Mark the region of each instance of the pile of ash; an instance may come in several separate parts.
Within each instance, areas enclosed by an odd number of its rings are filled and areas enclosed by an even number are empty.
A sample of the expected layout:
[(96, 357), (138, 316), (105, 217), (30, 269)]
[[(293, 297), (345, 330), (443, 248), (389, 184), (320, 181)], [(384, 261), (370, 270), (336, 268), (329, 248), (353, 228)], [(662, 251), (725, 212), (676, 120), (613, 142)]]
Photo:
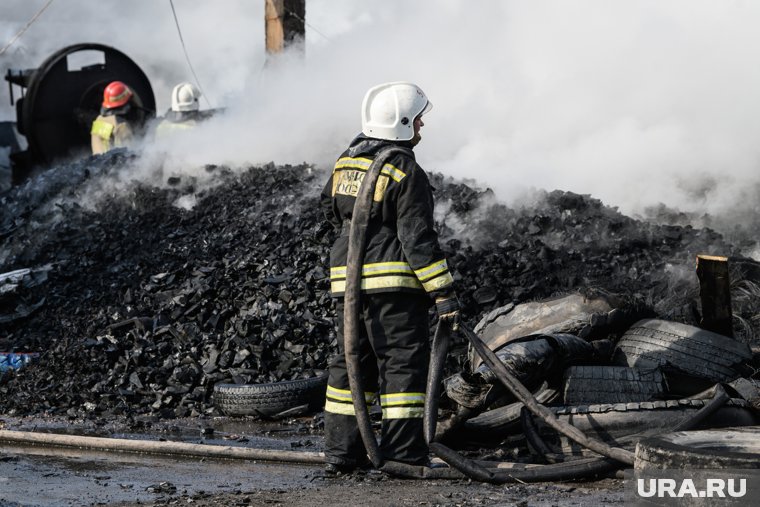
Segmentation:
[[(85, 188), (132, 160), (132, 155), (119, 152), (57, 168), (0, 197), (0, 205), (7, 211), (0, 220), (0, 274), (23, 268), (45, 268), (45, 282), (21, 283), (0, 298), (0, 351), (40, 352), (37, 362), (0, 379), (4, 414), (66, 414), (73, 418), (147, 414), (167, 418), (213, 413), (210, 396), (215, 382), (256, 383), (311, 377), (325, 367), (336, 346), (333, 305), (329, 293), (328, 256), (334, 233), (323, 219), (317, 201), (326, 175), (307, 166), (262, 166), (236, 172), (220, 167), (207, 167), (214, 184), (200, 188), (190, 177), (174, 178), (160, 188), (135, 181), (84, 205)], [(737, 251), (713, 230), (655, 224), (631, 219), (591, 197), (558, 191), (540, 194), (533, 205), (515, 209), (495, 202), (491, 193), (433, 175), (443, 245), (455, 270), (466, 321), (472, 324), (493, 308), (578, 290), (598, 290), (622, 296), (635, 311), (690, 323), (698, 318), (693, 260), (697, 253), (736, 255)], [(457, 343), (449, 369), (459, 367), (464, 358), (462, 342)], [(751, 339), (755, 330), (749, 325), (743, 338)], [(753, 305), (745, 305), (748, 314), (758, 314)], [(192, 200), (193, 207), (175, 205)]]

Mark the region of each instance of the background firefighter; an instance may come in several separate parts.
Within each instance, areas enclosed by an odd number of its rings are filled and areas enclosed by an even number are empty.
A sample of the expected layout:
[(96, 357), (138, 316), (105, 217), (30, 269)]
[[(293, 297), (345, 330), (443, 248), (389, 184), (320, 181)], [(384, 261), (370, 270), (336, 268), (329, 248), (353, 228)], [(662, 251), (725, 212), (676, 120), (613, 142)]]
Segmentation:
[(134, 93), (127, 85), (120, 81), (114, 81), (106, 86), (100, 114), (93, 122), (91, 129), (91, 145), (93, 154), (102, 154), (114, 148), (128, 146), (134, 138), (134, 124), (137, 119), (136, 115), (137, 111), (134, 102)]
[(184, 82), (174, 86), (171, 97), (171, 108), (166, 114), (163, 120), (158, 123), (155, 132), (156, 139), (161, 139), (171, 135), (174, 133), (194, 128), (198, 123), (201, 118), (199, 111), (199, 100), (202, 95), (199, 89), (189, 82)]
[(382, 167), (374, 195), (367, 233), (367, 244), (361, 280), (360, 360), (367, 404), (371, 404), (379, 391), (383, 417), (380, 451), (384, 459), (419, 465), (429, 463), (428, 449), (423, 436), (424, 393), (430, 352), (428, 311), (434, 300), (440, 317), (457, 321), (459, 309), (451, 274), (434, 229), (432, 192), (427, 175), (417, 163), (412, 149), (421, 139), (422, 116), (433, 107), (423, 91), (412, 83), (394, 82), (375, 86), (366, 93), (362, 106), (362, 132), (340, 156), (322, 193), (321, 201), (326, 217), (340, 233), (331, 250), (330, 263), (331, 292), (337, 300), (339, 353), (331, 360), (325, 409), (326, 462), (328, 472), (346, 472), (369, 463), (357, 425), (350, 390), (343, 347), (343, 297), (345, 289), (348, 236), (355, 200), (366, 171), (381, 150), (390, 146), (404, 147), (403, 153), (391, 156)]

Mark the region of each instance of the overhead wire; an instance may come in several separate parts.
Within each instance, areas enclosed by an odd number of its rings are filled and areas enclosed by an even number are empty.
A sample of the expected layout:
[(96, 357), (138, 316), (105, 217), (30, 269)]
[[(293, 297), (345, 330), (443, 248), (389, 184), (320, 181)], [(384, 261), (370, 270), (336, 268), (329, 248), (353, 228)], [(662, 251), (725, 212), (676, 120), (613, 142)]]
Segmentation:
[(286, 13), (294, 17), (300, 21), (302, 21), (305, 25), (328, 41), (330, 41), (330, 38), (317, 29), (317, 28), (310, 24), (302, 17), (296, 13), (290, 10), (287, 10)]
[(0, 56), (2, 56), (12, 44), (14, 44), (23, 34), (39, 17), (51, 4), (53, 0), (48, 0), (46, 4), (32, 17), (20, 31), (15, 34), (7, 44), (0, 49)]
[[(191, 72), (202, 95), (205, 99), (210, 108), (212, 107), (207, 95), (204, 91), (200, 83), (200, 81), (192, 65), (182, 34), (175, 7), (172, 0), (169, 0), (173, 15), (178, 34), (186, 60)], [(309, 23), (301, 16), (291, 10), (287, 10), (286, 14), (290, 15), (303, 22), (305, 26), (309, 28), (329, 42), (330, 38), (323, 33), (318, 29)], [(266, 61), (262, 69), (266, 66)]]
[(186, 60), (188, 65), (197, 85), (200, 92), (202, 96), (205, 100), (210, 108), (212, 107), (208, 97), (204, 91), (201, 85), (197, 75), (193, 67), (188, 54), (183, 38), (179, 22), (177, 17), (175, 8), (173, 2), (173, 0), (169, 0), (171, 7), (177, 30)]

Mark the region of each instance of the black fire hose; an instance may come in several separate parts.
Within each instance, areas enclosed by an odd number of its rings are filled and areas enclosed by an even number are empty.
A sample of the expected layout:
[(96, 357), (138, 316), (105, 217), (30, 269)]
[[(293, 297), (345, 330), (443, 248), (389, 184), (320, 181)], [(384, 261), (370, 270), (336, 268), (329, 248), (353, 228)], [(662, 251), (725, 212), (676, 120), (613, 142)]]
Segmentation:
[[(542, 419), (546, 424), (583, 446), (609, 459), (600, 459), (597, 465), (604, 467), (604, 462), (613, 465), (615, 461), (629, 465), (633, 464), (633, 453), (624, 449), (610, 446), (602, 441), (588, 437), (575, 427), (556, 418), (551, 410), (537, 402), (533, 396), (506, 368), (498, 359), (494, 352), (490, 350), (474, 332), (465, 325), (460, 324), (460, 328), (465, 334), (483, 360), (517, 399), (524, 403), (524, 408)], [(710, 402), (691, 417), (687, 417), (676, 425), (675, 430), (686, 430), (694, 427), (725, 404), (729, 397), (721, 385), (717, 384), (704, 394), (712, 398)], [(545, 465), (549, 467), (554, 465)]]
[(369, 414), (365, 403), (364, 388), (360, 370), (359, 350), (359, 319), (361, 308), (361, 281), (366, 245), (366, 236), (376, 185), (381, 169), (390, 156), (400, 153), (409, 153), (408, 149), (397, 147), (390, 147), (380, 151), (368, 169), (361, 184), (354, 206), (350, 226), (346, 266), (346, 282), (344, 298), (344, 345), (348, 379), (359, 430), (369, 459), (376, 468), (381, 468), (383, 461), (371, 425)]
[(432, 347), (426, 387), (426, 392), (423, 423), (424, 435), (426, 443), (432, 443), (436, 436), (437, 417), (438, 407), (439, 393), (444, 365), (449, 346), (451, 334), (451, 326), (447, 321), (439, 320), (434, 337)]
[(534, 414), (540, 418), (548, 425), (557, 431), (565, 435), (579, 444), (599, 454), (616, 460), (624, 464), (633, 465), (634, 461), (634, 454), (624, 449), (610, 446), (602, 441), (588, 437), (575, 427), (558, 419), (551, 410), (537, 402), (535, 398), (507, 369), (498, 359), (495, 353), (488, 348), (475, 333), (465, 325), (460, 324), (460, 328), (472, 344), (476, 351), (508, 390)]
[(526, 440), (531, 447), (545, 463), (556, 463), (564, 460), (562, 459), (557, 459), (539, 433), (530, 411), (523, 406), (520, 413), (520, 419)]
[[(496, 468), (487, 468), (480, 464), (463, 456), (439, 442), (429, 442), (430, 449), (447, 463), (472, 479), (484, 482), (499, 484), (517, 482), (527, 482), (574, 479), (606, 472), (620, 468), (621, 463), (633, 464), (633, 453), (619, 448), (613, 448), (602, 442), (587, 437), (575, 427), (558, 420), (551, 411), (539, 403), (533, 396), (517, 379), (512, 376), (494, 354), (467, 326), (460, 324), (460, 328), (472, 343), (476, 351), (502, 382), (526, 408), (537, 415), (552, 427), (572, 438), (582, 445), (598, 452), (606, 457), (589, 459), (577, 462), (562, 462), (534, 467), (502, 469)], [(437, 356), (437, 351), (433, 350), (433, 359)]]

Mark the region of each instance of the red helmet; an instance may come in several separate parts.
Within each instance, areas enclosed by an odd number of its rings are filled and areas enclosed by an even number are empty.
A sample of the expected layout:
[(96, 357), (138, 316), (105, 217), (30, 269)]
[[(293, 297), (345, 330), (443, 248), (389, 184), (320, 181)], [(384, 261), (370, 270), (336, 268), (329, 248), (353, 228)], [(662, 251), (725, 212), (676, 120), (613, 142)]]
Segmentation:
[(107, 109), (117, 108), (127, 103), (133, 95), (133, 93), (129, 87), (120, 81), (114, 81), (107, 85), (104, 91), (104, 96), (102, 106)]

